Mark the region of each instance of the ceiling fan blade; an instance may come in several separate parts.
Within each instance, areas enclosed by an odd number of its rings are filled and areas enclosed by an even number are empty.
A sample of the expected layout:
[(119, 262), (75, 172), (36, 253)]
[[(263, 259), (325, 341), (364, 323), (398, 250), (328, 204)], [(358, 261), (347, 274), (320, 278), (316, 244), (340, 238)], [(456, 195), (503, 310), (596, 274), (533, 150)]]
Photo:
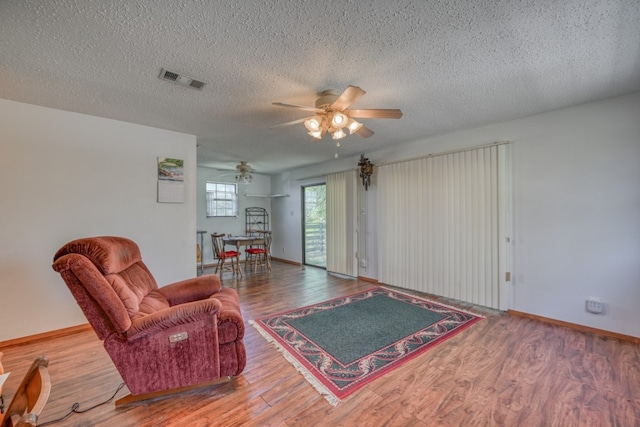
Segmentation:
[(275, 125), (268, 127), (271, 129), (283, 127), (300, 123), (302, 123), (307, 120), (313, 117), (312, 115), (311, 117), (307, 117), (284, 123)]
[(373, 135), (375, 133), (374, 132), (365, 126), (362, 126), (362, 127), (355, 132), (355, 133), (364, 138), (367, 138)]
[(397, 119), (401, 118), (403, 114), (400, 109), (363, 109), (359, 110), (348, 110), (347, 112), (350, 117), (355, 118), (376, 118)]
[(309, 111), (313, 112), (320, 113), (324, 112), (324, 110), (313, 107), (294, 104), (283, 103), (279, 102), (273, 102), (273, 105), (284, 107), (300, 109), (305, 111)]
[(341, 111), (347, 108), (367, 92), (358, 87), (349, 85), (345, 90), (331, 105), (332, 109), (340, 110)]

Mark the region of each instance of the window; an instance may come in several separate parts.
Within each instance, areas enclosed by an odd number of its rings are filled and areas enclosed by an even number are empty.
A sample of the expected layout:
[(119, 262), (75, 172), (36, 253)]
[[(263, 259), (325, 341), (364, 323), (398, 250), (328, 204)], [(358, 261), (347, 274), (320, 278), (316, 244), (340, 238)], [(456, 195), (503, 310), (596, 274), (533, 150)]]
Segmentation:
[(238, 207), (237, 184), (206, 182), (206, 195), (207, 217), (238, 217)]

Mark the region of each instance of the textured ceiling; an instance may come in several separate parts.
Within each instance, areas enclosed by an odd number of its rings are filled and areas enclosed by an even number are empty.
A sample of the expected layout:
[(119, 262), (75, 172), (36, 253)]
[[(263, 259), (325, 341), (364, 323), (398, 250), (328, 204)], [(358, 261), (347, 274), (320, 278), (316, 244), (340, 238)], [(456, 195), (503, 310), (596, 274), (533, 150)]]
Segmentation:
[[(198, 135), (198, 164), (229, 170), (244, 159), (258, 172), (271, 173), (331, 160), (336, 152), (343, 157), (457, 130), (502, 121), (640, 90), (640, 2), (636, 0), (462, 0), (458, 1), (358, 0), (349, 1), (285, 0), (202, 1), (174, 0), (117, 1), (113, 0), (0, 0), (0, 98), (137, 123)], [(329, 138), (313, 144), (302, 124), (275, 129), (269, 126), (305, 117), (308, 113), (271, 105), (275, 101), (313, 106), (317, 93), (327, 89), (343, 90), (349, 85), (359, 86), (368, 92), (354, 104), (354, 108), (401, 108), (405, 116), (399, 120), (361, 120), (376, 133), (367, 139), (349, 135), (338, 149)], [(200, 92), (157, 79), (162, 67), (208, 83)]]

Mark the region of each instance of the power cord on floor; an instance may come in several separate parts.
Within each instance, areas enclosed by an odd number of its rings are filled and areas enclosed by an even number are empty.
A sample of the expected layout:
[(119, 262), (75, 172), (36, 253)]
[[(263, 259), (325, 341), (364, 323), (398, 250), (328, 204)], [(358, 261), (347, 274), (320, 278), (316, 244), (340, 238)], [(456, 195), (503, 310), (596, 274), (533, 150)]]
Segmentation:
[(43, 426), (53, 424), (62, 421), (66, 419), (75, 413), (81, 414), (89, 411), (112, 401), (119, 391), (124, 387), (125, 383), (120, 383), (111, 397), (104, 401), (94, 405), (88, 408), (80, 410), (80, 403), (76, 402), (71, 406), (71, 410), (67, 414), (60, 418), (44, 422), (45, 423), (38, 423), (38, 426)]

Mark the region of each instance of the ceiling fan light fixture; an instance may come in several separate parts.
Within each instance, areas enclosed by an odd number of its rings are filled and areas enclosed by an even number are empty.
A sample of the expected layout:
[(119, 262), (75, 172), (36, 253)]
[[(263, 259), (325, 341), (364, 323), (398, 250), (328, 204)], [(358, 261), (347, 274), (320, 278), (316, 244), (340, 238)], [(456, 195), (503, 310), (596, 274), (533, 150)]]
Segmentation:
[(346, 126), (349, 119), (344, 113), (337, 111), (338, 112), (334, 112), (331, 119), (331, 123), (334, 128), (338, 129)]
[(369, 119), (374, 118), (397, 119), (402, 118), (402, 112), (398, 109), (350, 109), (351, 105), (365, 93), (360, 87), (349, 85), (340, 95), (335, 91), (331, 90), (322, 92), (321, 96), (316, 100), (315, 107), (277, 102), (272, 103), (279, 106), (294, 108), (313, 112), (314, 116), (295, 120), (271, 127), (279, 127), (303, 123), (309, 134), (315, 142), (323, 139), (326, 133), (330, 134), (333, 140), (337, 141), (345, 137), (349, 134), (356, 134), (363, 138), (371, 137), (374, 132), (353, 118), (362, 118)]
[(241, 182), (245, 184), (252, 182), (252, 175), (248, 174), (239, 174), (241, 175), (236, 175), (235, 180), (236, 178), (236, 182)]
[(349, 121), (347, 125), (347, 127), (349, 130), (349, 134), (353, 134), (359, 130), (361, 127), (362, 129), (363, 124), (353, 119), (349, 119)]
[(250, 167), (246, 161), (241, 161), (236, 167), (237, 173), (235, 177), (236, 182), (240, 183), (247, 184), (251, 183), (253, 178), (251, 165)]
[(331, 133), (332, 139), (337, 140), (341, 139), (345, 137), (346, 137), (346, 133), (340, 128), (340, 129), (335, 130)]
[(324, 120), (324, 118), (318, 115), (315, 116), (305, 121), (304, 124), (308, 131), (312, 132), (313, 131), (319, 131), (322, 127)]
[(319, 139), (318, 140), (322, 138), (322, 131), (320, 130), (316, 130), (312, 131), (310, 131), (307, 133), (315, 139)]

